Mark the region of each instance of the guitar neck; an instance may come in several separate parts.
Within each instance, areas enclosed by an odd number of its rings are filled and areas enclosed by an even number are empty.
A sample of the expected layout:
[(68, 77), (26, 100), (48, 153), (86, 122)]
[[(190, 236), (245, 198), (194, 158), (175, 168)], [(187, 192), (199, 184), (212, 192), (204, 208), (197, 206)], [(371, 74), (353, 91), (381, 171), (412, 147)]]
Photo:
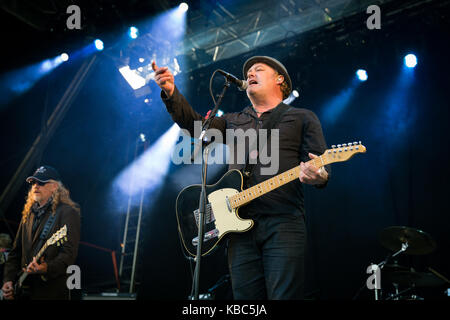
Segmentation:
[(40, 258), (43, 254), (47, 248), (48, 247), (48, 243), (46, 242), (42, 247), (35, 257), (39, 264), (39, 260)]
[[(259, 197), (280, 187), (294, 180), (299, 178), (301, 170), (300, 169), (300, 165), (262, 182), (239, 193), (229, 198), (230, 205), (234, 209), (244, 205)], [(328, 164), (328, 162), (320, 156), (307, 162), (313, 165), (318, 168)]]
[[(299, 178), (301, 170), (300, 169), (300, 165), (267, 180), (243, 191), (228, 198), (229, 205), (234, 209), (244, 205), (255, 199), (292, 181)], [(353, 156), (358, 153), (366, 153), (366, 148), (361, 143), (353, 142), (354, 143), (342, 144), (338, 144), (336, 148), (333, 144), (332, 149), (327, 149), (322, 155), (307, 162), (307, 163), (319, 168), (332, 163), (347, 161)]]
[[(26, 272), (22, 272), (18, 280), (18, 287), (21, 288), (24, 282), (28, 275), (28, 273)], [(47, 241), (40, 250), (35, 257), (39, 264), (39, 261), (40, 257), (41, 257), (48, 246), (48, 245)]]

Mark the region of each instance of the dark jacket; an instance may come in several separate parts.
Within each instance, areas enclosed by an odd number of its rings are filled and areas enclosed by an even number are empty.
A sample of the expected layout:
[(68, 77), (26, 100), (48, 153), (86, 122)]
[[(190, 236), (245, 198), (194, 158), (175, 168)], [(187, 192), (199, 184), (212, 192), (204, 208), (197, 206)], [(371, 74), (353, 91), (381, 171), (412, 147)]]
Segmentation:
[(31, 286), (31, 299), (69, 299), (69, 291), (66, 284), (67, 278), (67, 267), (74, 264), (77, 256), (80, 237), (80, 215), (78, 210), (66, 204), (60, 204), (56, 209), (56, 219), (52, 228), (48, 233), (46, 240), (40, 245), (40, 236), (45, 225), (48, 219), (52, 214), (49, 206), (40, 221), (33, 236), (32, 230), (35, 214), (31, 212), (25, 223), (21, 222), (12, 248), (8, 256), (4, 271), (4, 282), (11, 281), (15, 282), (18, 273), (31, 262), (33, 258), (39, 251), (44, 243), (48, 239), (57, 231), (65, 225), (67, 226), (67, 240), (63, 244), (59, 246), (55, 244), (48, 247), (43, 255), (44, 259), (48, 266), (47, 273), (43, 275), (45, 279), (39, 275), (29, 275), (27, 280)]
[[(326, 149), (326, 144), (319, 119), (312, 111), (301, 108), (290, 107), (283, 115), (274, 129), (279, 129), (279, 164), (278, 173), (271, 175), (261, 175), (261, 168), (268, 165), (257, 164), (254, 168), (252, 177), (247, 186), (252, 186), (299, 165), (301, 161), (306, 162), (310, 160), (308, 153), (319, 155), (323, 154)], [(304, 214), (303, 191), (301, 182), (297, 179), (254, 200), (239, 210), (242, 217), (263, 214), (292, 214), (299, 215)], [(226, 129), (241, 129), (246, 130), (252, 128), (257, 130), (264, 127), (274, 109), (265, 112), (259, 118), (252, 107), (248, 106), (239, 112), (225, 114), (221, 117), (214, 118), (210, 127), (219, 130), (226, 137)], [(169, 99), (162, 90), (161, 96), (171, 117), (180, 127), (189, 131), (194, 138), (194, 121), (204, 121), (204, 117), (194, 111), (182, 94), (176, 88), (173, 94)], [(244, 165), (235, 163), (228, 165), (228, 169), (243, 169)], [(270, 138), (267, 142), (267, 149), (271, 151)], [(330, 167), (325, 166), (330, 176), (331, 171)], [(236, 157), (236, 144), (232, 144), (235, 149), (233, 153)], [(230, 141), (223, 141), (229, 144)]]

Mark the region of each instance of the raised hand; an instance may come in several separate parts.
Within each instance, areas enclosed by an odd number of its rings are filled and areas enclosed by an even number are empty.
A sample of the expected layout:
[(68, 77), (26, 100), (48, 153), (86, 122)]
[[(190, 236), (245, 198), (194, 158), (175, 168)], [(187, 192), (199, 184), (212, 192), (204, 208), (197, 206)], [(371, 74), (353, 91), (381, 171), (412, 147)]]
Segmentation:
[(167, 97), (171, 97), (174, 91), (175, 86), (174, 81), (174, 77), (168, 67), (159, 67), (157, 66), (155, 61), (152, 61), (152, 68), (155, 73), (155, 81), (160, 88), (164, 91), (167, 96)]

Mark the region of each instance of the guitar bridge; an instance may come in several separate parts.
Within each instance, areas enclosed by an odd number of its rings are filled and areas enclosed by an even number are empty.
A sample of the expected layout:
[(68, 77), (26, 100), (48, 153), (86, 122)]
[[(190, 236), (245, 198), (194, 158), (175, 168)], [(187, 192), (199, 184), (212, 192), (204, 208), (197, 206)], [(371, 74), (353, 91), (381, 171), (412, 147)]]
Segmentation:
[[(215, 221), (215, 218), (212, 209), (211, 204), (207, 204), (206, 207), (206, 209), (204, 217), (205, 224)], [(199, 224), (199, 209), (197, 209), (193, 211), (195, 219), (198, 228)]]

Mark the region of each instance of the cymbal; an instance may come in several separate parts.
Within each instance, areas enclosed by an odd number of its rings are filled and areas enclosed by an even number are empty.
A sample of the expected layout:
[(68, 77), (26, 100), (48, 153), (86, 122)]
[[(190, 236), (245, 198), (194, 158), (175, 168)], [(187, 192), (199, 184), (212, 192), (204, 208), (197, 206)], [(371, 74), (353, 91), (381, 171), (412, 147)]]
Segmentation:
[(401, 285), (410, 286), (414, 285), (416, 287), (433, 287), (440, 286), (446, 283), (446, 282), (438, 277), (431, 273), (422, 272), (406, 271), (399, 271), (391, 273), (387, 276), (390, 281), (397, 284)]
[(392, 273), (392, 272), (403, 271), (408, 271), (411, 269), (405, 266), (400, 265), (396, 262), (395, 262), (391, 264), (385, 264), (382, 269), (382, 271)]
[(405, 254), (416, 255), (428, 254), (434, 251), (436, 247), (436, 244), (429, 234), (423, 231), (414, 228), (403, 226), (392, 226), (384, 229), (380, 234), (379, 239), (382, 245), (386, 248), (392, 251), (397, 252), (402, 248), (402, 244), (407, 244), (408, 246), (404, 252)]

